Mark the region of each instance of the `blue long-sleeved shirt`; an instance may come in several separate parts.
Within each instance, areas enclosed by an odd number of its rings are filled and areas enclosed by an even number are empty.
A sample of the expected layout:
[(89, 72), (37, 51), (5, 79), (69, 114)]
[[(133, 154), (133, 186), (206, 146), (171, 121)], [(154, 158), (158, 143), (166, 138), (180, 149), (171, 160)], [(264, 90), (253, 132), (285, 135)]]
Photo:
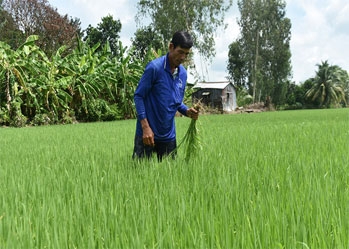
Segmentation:
[(184, 115), (189, 108), (181, 102), (183, 101), (187, 78), (187, 73), (185, 68), (181, 64), (178, 68), (178, 74), (171, 74), (169, 59), (167, 54), (148, 63), (138, 85), (134, 95), (134, 99), (137, 113), (136, 135), (142, 137), (143, 133), (140, 121), (146, 117), (154, 135), (155, 141), (159, 141), (166, 142), (173, 141), (176, 137), (175, 123), (174, 118), (177, 111)]

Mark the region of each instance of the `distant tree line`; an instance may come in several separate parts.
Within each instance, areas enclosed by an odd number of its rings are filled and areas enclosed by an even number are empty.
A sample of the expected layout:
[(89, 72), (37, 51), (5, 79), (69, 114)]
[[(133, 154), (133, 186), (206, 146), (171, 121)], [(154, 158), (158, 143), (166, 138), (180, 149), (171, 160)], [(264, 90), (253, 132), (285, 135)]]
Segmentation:
[[(109, 15), (102, 18), (96, 27), (89, 25), (85, 31), (81, 29), (79, 19), (59, 14), (56, 8), (52, 7), (47, 0), (0, 0), (0, 125), (24, 126), (29, 124), (33, 125), (125, 119), (135, 117), (133, 94), (146, 64), (151, 60), (166, 53), (172, 33), (180, 29), (185, 29), (193, 34), (196, 46), (195, 50), (208, 61), (214, 56), (215, 37), (218, 33), (219, 28), (225, 29), (224, 15), (232, 4), (231, 0), (210, 1), (206, 0), (174, 0), (169, 5), (167, 0), (153, 1), (139, 1), (137, 17), (139, 27), (131, 40), (132, 44), (130, 48), (124, 47), (120, 40), (121, 22)], [(259, 0), (239, 0), (238, 5), (241, 15), (239, 22), (241, 36), (229, 46), (228, 62), (227, 66), (229, 77), (237, 89), (239, 104), (268, 100), (279, 109), (316, 108), (346, 106), (349, 100), (348, 73), (339, 67), (331, 65), (326, 61), (319, 64), (316, 75), (300, 85), (291, 82), (291, 55), (289, 46), (291, 22), (286, 16), (284, 1), (278, 0), (265, 1)], [(141, 21), (148, 14), (151, 21), (147, 24)], [(189, 60), (186, 65), (195, 69), (193, 61)], [(203, 81), (197, 73), (196, 79)], [(177, 21), (168, 25), (172, 19)]]
[(291, 21), (286, 16), (286, 2), (282, 0), (272, 0), (268, 1), (258, 0), (239, 0), (238, 5), (240, 13), (240, 19), (237, 21), (240, 28), (240, 35), (238, 39), (230, 44), (229, 49), (227, 69), (229, 74), (229, 79), (233, 82), (237, 89), (239, 98), (239, 105), (245, 105), (250, 103), (263, 102), (267, 105), (271, 104), (280, 109), (322, 108), (339, 107), (347, 106), (349, 99), (349, 88), (348, 84), (349, 80), (348, 72), (335, 65), (329, 65), (328, 60), (318, 65), (318, 70), (315, 76), (300, 84), (296, 84), (290, 80), (292, 75), (290, 44), (291, 36)]
[(40, 39), (35, 43), (49, 56), (61, 46), (67, 46), (68, 51), (77, 45), (77, 38), (81, 36), (82, 32), (80, 26), (80, 20), (76, 18), (70, 18), (66, 15), (62, 16), (56, 11), (58, 10), (49, 5), (48, 0), (1, 0), (0, 19), (1, 41), (8, 43), (11, 47), (15, 49), (25, 42), (26, 38), (31, 35), (38, 35)]

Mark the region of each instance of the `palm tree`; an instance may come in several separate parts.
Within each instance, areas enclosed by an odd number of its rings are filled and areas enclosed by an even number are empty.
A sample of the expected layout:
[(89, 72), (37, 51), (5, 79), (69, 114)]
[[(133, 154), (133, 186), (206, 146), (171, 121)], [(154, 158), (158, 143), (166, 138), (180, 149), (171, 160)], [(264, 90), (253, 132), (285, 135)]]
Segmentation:
[(342, 83), (342, 87), (344, 91), (345, 95), (345, 101), (342, 102), (346, 105), (349, 103), (349, 73), (345, 70), (338, 70), (337, 77), (341, 79), (340, 80)]
[(345, 94), (344, 89), (344, 84), (343, 80), (345, 80), (343, 76), (343, 70), (339, 66), (333, 65), (329, 65), (328, 61), (326, 61), (321, 64), (317, 64), (318, 70), (314, 79), (313, 80), (313, 87), (306, 92), (306, 97), (319, 104), (319, 107), (324, 107), (328, 108), (332, 105), (339, 105), (342, 101), (346, 102)]

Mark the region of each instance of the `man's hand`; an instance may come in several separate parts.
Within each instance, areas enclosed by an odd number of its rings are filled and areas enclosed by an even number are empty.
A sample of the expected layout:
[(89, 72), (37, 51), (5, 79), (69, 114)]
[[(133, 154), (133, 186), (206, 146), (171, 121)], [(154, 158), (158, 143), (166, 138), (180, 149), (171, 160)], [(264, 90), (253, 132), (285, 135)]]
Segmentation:
[(141, 124), (143, 132), (143, 143), (146, 145), (154, 147), (155, 145), (154, 138), (154, 134), (147, 120), (148, 119), (143, 119), (142, 121), (141, 119)]
[(198, 111), (194, 108), (189, 108), (186, 113), (188, 117), (192, 119), (197, 120), (199, 115), (199, 111)]

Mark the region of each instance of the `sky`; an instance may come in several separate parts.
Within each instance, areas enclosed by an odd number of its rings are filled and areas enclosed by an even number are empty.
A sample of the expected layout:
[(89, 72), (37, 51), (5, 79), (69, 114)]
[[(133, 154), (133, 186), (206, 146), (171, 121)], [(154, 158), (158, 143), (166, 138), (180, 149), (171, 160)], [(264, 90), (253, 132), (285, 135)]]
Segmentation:
[[(298, 84), (314, 76), (317, 70), (317, 65), (327, 60), (330, 65), (338, 65), (349, 72), (349, 1), (345, 0), (286, 0), (286, 17), (290, 19), (292, 24), (290, 47), (291, 45), (292, 80)], [(102, 18), (108, 15), (112, 15), (115, 20), (120, 20), (122, 27), (120, 34), (120, 38), (124, 46), (131, 46), (131, 37), (133, 37), (138, 27), (135, 21), (135, 16), (137, 13), (137, 0), (49, 0), (50, 5), (57, 9), (60, 14), (80, 19), (82, 29), (86, 29), (90, 24), (95, 28)], [(239, 35), (239, 27), (237, 23), (239, 12), (236, 4), (237, 0), (234, 0), (234, 4), (226, 15), (225, 21), (228, 25), (226, 30), (219, 30), (219, 34), (215, 37), (216, 47), (216, 55), (210, 63), (201, 60), (197, 55), (194, 59), (199, 73), (206, 81), (226, 81), (228, 73), (226, 69), (227, 65), (229, 44), (235, 41)], [(194, 79), (189, 73), (188, 82), (194, 82)]]

